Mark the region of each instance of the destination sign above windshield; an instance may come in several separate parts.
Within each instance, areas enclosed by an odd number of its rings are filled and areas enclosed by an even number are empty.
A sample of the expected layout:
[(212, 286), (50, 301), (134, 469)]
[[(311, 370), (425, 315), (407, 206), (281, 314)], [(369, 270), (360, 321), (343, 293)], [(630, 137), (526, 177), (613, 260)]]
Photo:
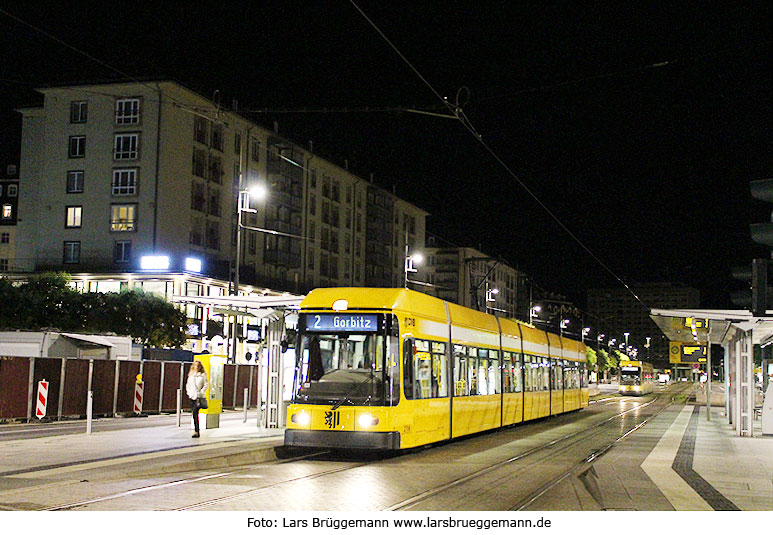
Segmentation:
[(319, 331), (330, 332), (377, 332), (378, 328), (378, 314), (308, 314), (306, 317), (306, 331), (313, 332)]

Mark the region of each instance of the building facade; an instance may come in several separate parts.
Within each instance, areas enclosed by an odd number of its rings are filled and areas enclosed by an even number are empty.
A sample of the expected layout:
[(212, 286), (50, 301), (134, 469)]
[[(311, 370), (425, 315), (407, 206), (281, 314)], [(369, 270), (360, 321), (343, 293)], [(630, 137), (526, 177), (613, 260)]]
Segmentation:
[(461, 247), (426, 247), (426, 266), (421, 267), (420, 272), (424, 272), (427, 286), (422, 285), (415, 288), (445, 300), (500, 316), (528, 321), (529, 299), (526, 275), (512, 267), (473, 248)]
[[(696, 289), (682, 285), (667, 283), (654, 283), (630, 287), (631, 291), (639, 297), (640, 301), (636, 300), (626, 288), (601, 289), (588, 290), (588, 310), (591, 315), (616, 328), (629, 333), (628, 345), (639, 349), (638, 355), (644, 360), (651, 360), (655, 365), (668, 366), (668, 340), (657, 325), (651, 319), (649, 314), (651, 308), (674, 309), (697, 309), (700, 305), (700, 292)], [(650, 348), (646, 348), (648, 340)]]
[(16, 232), (18, 217), (19, 182), (16, 165), (8, 165), (4, 174), (0, 176), (0, 273), (9, 272), (15, 269), (16, 247)]
[(25, 272), (52, 270), (99, 273), (141, 271), (143, 256), (162, 257), (162, 265), (176, 272), (198, 265), (201, 275), (232, 281), (237, 249), (237, 205), (239, 193), (258, 183), (267, 186), (268, 198), (252, 202), (243, 214), (239, 244), (239, 283), (301, 293), (317, 286), (392, 286), (401, 280), (405, 221), (411, 222), (408, 238), (416, 246), (424, 243), (426, 212), (361, 178), (236, 113), (224, 111), (215, 102), (171, 81), (41, 88), (43, 107), (24, 108), (20, 171), (28, 185), (19, 197), (18, 242), (15, 270)]

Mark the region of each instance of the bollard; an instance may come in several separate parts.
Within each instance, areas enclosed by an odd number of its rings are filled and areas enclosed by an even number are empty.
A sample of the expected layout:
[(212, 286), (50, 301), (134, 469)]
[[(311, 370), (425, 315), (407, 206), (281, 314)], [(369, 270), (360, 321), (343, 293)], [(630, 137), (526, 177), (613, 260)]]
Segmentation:
[(177, 414), (177, 426), (181, 428), (181, 410), (182, 408), (181, 389), (178, 388), (176, 392)]
[(87, 403), (86, 414), (87, 418), (86, 433), (88, 434), (92, 434), (92, 426), (93, 404), (93, 391), (88, 391), (87, 398)]
[(244, 406), (243, 423), (247, 423), (248, 403), (248, 394), (249, 390), (248, 388), (244, 388)]

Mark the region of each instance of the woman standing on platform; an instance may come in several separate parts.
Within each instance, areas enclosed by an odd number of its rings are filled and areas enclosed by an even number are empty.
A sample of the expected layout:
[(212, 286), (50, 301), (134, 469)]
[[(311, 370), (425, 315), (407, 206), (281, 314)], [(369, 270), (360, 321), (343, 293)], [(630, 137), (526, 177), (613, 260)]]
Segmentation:
[(194, 438), (200, 438), (199, 427), (199, 410), (203, 408), (207, 408), (206, 392), (209, 386), (206, 374), (203, 366), (200, 361), (194, 361), (189, 372), (186, 384), (186, 392), (191, 401), (192, 414), (195, 432), (192, 436)]

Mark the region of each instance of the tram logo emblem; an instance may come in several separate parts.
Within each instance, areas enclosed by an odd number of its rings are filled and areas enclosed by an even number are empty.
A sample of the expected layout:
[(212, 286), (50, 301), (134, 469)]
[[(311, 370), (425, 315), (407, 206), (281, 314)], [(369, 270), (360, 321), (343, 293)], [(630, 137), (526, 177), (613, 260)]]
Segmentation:
[(340, 413), (337, 411), (325, 411), (325, 422), (327, 426), (331, 429), (336, 427), (340, 425)]

